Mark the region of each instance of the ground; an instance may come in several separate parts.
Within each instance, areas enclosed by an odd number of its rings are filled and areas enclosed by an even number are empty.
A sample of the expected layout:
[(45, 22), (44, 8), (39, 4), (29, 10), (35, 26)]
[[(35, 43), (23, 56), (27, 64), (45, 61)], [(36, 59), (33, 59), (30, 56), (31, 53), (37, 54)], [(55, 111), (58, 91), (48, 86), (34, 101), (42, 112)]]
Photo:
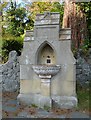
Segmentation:
[(27, 106), (23, 104), (21, 105), (17, 104), (17, 98), (18, 92), (5, 92), (4, 94), (3, 92), (2, 99), (2, 117), (5, 118), (89, 118), (91, 116), (89, 111), (78, 111), (78, 110), (74, 108), (75, 109), (53, 109), (49, 110), (49, 109), (45, 107), (44, 110), (39, 108), (38, 107), (34, 105), (30, 106)]

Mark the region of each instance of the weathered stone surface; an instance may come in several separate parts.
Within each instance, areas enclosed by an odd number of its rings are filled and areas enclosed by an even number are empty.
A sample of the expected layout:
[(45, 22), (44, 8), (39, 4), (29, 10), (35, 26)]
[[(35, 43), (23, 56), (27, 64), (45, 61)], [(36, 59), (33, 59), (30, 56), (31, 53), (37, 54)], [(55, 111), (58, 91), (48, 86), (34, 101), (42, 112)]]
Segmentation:
[[(20, 84), (21, 88), (20, 89), (20, 93), (18, 97), (19, 101), (23, 101), (27, 104), (35, 104), (38, 106), (43, 108), (46, 105), (50, 107), (52, 107), (52, 96), (67, 96), (71, 97), (72, 96), (76, 96), (75, 84), (76, 82), (75, 65), (76, 61), (71, 50), (71, 29), (69, 28), (64, 28), (60, 29), (60, 23), (59, 25), (60, 19), (60, 14), (58, 13), (51, 13), (47, 12), (49, 13), (39, 14), (36, 17), (36, 19), (34, 25), (34, 30), (33, 35), (31, 32), (27, 31), (25, 37), (23, 50), (21, 55), (20, 64)], [(48, 67), (53, 65), (60, 66), (61, 69), (57, 70), (58, 67)], [(76, 106), (75, 105), (76, 100), (75, 102), (72, 102), (72, 106)], [(31, 35), (34, 39), (35, 40), (31, 40), (30, 33)], [(37, 68), (33, 68), (33, 66), (36, 66), (37, 64)], [(73, 101), (71, 98), (69, 101)], [(65, 103), (66, 105), (66, 99), (65, 101), (64, 105)], [(41, 67), (43, 67), (44, 66), (43, 70)], [(60, 101), (58, 101), (59, 105)], [(48, 69), (45, 68), (47, 67)]]
[(2, 90), (5, 91), (14, 91), (19, 90), (19, 84), (20, 74), (19, 76), (20, 72), (19, 61), (17, 56), (17, 52), (15, 51), (11, 51), (9, 54), (9, 59), (6, 63), (1, 66), (0, 67), (0, 72), (2, 68)]
[(29, 113), (25, 111), (23, 111), (19, 113), (18, 116), (18, 117), (23, 118), (31, 118), (31, 114), (30, 116)]
[(0, 100), (0, 120), (2, 119), (2, 102)]
[(59, 96), (55, 97), (52, 97), (53, 102), (53, 106), (57, 108), (63, 108), (70, 109), (74, 107), (75, 106), (77, 106), (77, 102), (78, 102), (76, 97), (72, 96)]
[(43, 96), (39, 94), (19, 94), (17, 98), (20, 103), (27, 104), (27, 105), (36, 104), (34, 105), (41, 107), (39, 108), (44, 108), (44, 106), (46, 106), (50, 108), (51, 108), (51, 100), (49, 96)]
[(48, 25), (52, 24), (53, 25), (61, 23), (60, 22), (60, 17), (59, 13), (55, 12), (54, 13), (48, 12), (43, 13), (45, 14), (37, 14), (36, 16), (36, 20), (34, 24), (36, 25), (34, 26), (39, 25)]
[[(89, 120), (90, 120), (90, 116), (87, 115), (83, 113), (79, 112), (74, 112), (70, 113), (70, 118), (76, 118), (81, 119), (81, 118), (85, 120), (85, 119)], [(87, 119), (87, 118), (88, 118), (89, 119)]]
[(89, 83), (91, 80), (91, 65), (89, 61), (88, 63), (88, 60), (90, 56), (90, 53), (86, 59), (85, 60), (84, 56), (81, 55), (81, 52), (78, 52), (77, 58), (76, 69), (76, 78), (79, 83), (84, 86), (89, 84)]
[(91, 48), (89, 48), (88, 57), (87, 61), (91, 66)]

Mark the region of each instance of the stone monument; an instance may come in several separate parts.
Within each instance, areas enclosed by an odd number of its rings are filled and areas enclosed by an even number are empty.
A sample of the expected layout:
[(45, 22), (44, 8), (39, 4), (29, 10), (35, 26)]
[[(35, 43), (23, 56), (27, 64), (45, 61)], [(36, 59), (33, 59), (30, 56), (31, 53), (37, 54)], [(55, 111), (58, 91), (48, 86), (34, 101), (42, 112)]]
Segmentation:
[(76, 71), (75, 65), (76, 61), (74, 57), (73, 56), (71, 49), (71, 29), (69, 28), (65, 28), (61, 29), (60, 26), (60, 14), (58, 13), (54, 13), (46, 12), (43, 14), (37, 14), (36, 17), (34, 25), (34, 31), (27, 30), (26, 33), (24, 41), (24, 45), (20, 61), (20, 93), (18, 96), (18, 100), (19, 102), (23, 102), (29, 105), (34, 104), (41, 108), (43, 108), (46, 106), (52, 108), (52, 107), (67, 108), (71, 108), (77, 105), (76, 89), (76, 75), (75, 71)]

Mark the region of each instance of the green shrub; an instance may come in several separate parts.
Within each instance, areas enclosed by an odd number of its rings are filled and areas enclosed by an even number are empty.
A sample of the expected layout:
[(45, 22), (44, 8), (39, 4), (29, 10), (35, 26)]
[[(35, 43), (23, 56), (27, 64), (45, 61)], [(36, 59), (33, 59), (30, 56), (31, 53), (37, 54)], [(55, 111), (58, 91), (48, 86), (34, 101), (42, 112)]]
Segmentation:
[(8, 57), (10, 51), (15, 50), (18, 54), (19, 56), (21, 53), (21, 52), (23, 45), (23, 38), (21, 37), (7, 36), (9, 37), (5, 36), (2, 38), (2, 61), (5, 62), (7, 61)]

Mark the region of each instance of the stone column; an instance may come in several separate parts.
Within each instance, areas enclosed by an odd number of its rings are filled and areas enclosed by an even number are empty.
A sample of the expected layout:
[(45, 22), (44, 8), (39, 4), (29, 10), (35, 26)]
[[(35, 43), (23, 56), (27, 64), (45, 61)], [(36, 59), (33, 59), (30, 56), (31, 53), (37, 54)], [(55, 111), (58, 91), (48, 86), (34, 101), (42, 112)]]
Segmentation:
[(40, 105), (41, 106), (45, 107), (44, 106), (51, 108), (52, 106), (51, 93), (51, 75), (43, 75), (45, 76), (40, 75), (39, 76), (41, 80), (41, 97), (42, 97)]
[(39, 75), (39, 76), (41, 79), (41, 94), (42, 96), (51, 97), (51, 75), (47, 75), (43, 76)]

